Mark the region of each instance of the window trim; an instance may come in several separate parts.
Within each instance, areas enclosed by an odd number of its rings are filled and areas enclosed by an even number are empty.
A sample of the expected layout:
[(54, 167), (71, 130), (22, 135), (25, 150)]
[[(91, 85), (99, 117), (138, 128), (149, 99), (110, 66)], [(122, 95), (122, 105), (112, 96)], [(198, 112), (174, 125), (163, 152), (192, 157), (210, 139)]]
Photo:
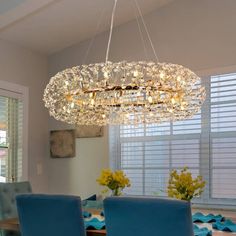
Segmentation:
[(0, 95), (5, 96), (17, 98), (22, 100), (23, 104), (23, 126), (22, 130), (23, 140), (23, 151), (22, 156), (23, 154), (22, 161), (22, 176), (21, 181), (27, 181), (29, 178), (28, 172), (28, 168), (29, 164), (28, 163), (28, 126), (29, 116), (28, 118), (29, 112), (28, 113), (29, 107), (29, 88), (21, 85), (5, 81), (0, 80)]

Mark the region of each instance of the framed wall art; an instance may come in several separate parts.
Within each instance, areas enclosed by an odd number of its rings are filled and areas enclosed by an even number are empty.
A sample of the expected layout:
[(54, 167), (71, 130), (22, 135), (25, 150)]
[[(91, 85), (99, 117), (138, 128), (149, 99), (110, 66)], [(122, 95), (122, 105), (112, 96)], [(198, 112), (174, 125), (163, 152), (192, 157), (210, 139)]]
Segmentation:
[(54, 131), (50, 131), (50, 154), (52, 158), (64, 158), (75, 157), (75, 130), (52, 130)]

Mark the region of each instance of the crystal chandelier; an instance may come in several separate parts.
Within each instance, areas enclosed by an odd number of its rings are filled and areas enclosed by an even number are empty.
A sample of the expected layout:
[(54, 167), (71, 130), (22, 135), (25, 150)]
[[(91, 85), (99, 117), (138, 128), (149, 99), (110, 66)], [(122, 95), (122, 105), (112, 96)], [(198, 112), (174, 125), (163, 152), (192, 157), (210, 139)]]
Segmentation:
[[(58, 73), (51, 79), (45, 90), (43, 99), (46, 106), (49, 110), (50, 115), (56, 119), (70, 124), (83, 125), (134, 124), (139, 124), (144, 123), (148, 124), (182, 120), (190, 118), (200, 110), (205, 98), (205, 88), (201, 86), (201, 79), (192, 71), (180, 65), (168, 63), (152, 62), (141, 61), (137, 62), (129, 62), (123, 61), (115, 63), (108, 61), (108, 57), (112, 33), (114, 16), (117, 0), (115, 0), (112, 15), (110, 32), (105, 62), (86, 65), (82, 65), (67, 69)], [(136, 0), (134, 0), (138, 9), (155, 55), (155, 51), (140, 10)]]

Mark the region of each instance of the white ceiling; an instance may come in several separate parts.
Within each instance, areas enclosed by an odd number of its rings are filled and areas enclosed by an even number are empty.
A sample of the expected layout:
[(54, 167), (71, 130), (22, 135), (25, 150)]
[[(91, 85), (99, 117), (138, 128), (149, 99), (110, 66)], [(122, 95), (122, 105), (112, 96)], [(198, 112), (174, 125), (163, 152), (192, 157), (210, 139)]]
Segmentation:
[[(113, 4), (115, 0), (0, 0), (0, 38), (6, 40), (13, 42), (44, 54), (51, 54), (62, 49), (89, 38), (108, 29)], [(115, 21), (115, 25), (121, 24), (136, 18), (133, 6), (134, 0), (119, 0), (118, 3)], [(175, 0), (138, 0), (140, 6), (144, 15), (149, 12), (168, 4)], [(100, 26), (98, 28), (98, 22), (100, 22)]]

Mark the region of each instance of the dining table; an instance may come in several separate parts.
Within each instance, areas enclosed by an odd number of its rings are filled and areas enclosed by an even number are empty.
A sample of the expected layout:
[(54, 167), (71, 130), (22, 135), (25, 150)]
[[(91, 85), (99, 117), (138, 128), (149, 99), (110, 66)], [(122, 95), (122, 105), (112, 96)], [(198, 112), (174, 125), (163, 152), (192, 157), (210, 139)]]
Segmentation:
[[(17, 218), (12, 218), (8, 219), (2, 220), (0, 222), (0, 229), (15, 231), (20, 231), (19, 222)], [(96, 230), (88, 229), (87, 231), (86, 229), (87, 236), (105, 236), (106, 234), (106, 230), (104, 229), (100, 230)], [(236, 235), (235, 233), (226, 232), (218, 231), (213, 231), (213, 236), (231, 236)], [(206, 226), (205, 224), (204, 226)]]
[[(7, 230), (16, 231), (20, 231), (19, 221), (18, 218), (8, 218), (10, 219), (0, 220), (0, 229)], [(99, 230), (93, 229), (88, 229), (86, 230), (87, 236), (105, 236), (106, 234), (106, 230), (104, 229)], [(236, 235), (236, 233), (226, 232), (219, 231), (213, 230), (212, 236), (232, 236)], [(202, 225), (202, 226), (210, 228), (211, 226), (211, 224), (199, 224)], [(95, 211), (91, 209), (92, 214), (96, 217), (97, 212), (95, 209)], [(236, 216), (232, 215), (234, 217), (231, 219), (236, 220)], [(152, 234), (155, 235), (155, 232)]]

